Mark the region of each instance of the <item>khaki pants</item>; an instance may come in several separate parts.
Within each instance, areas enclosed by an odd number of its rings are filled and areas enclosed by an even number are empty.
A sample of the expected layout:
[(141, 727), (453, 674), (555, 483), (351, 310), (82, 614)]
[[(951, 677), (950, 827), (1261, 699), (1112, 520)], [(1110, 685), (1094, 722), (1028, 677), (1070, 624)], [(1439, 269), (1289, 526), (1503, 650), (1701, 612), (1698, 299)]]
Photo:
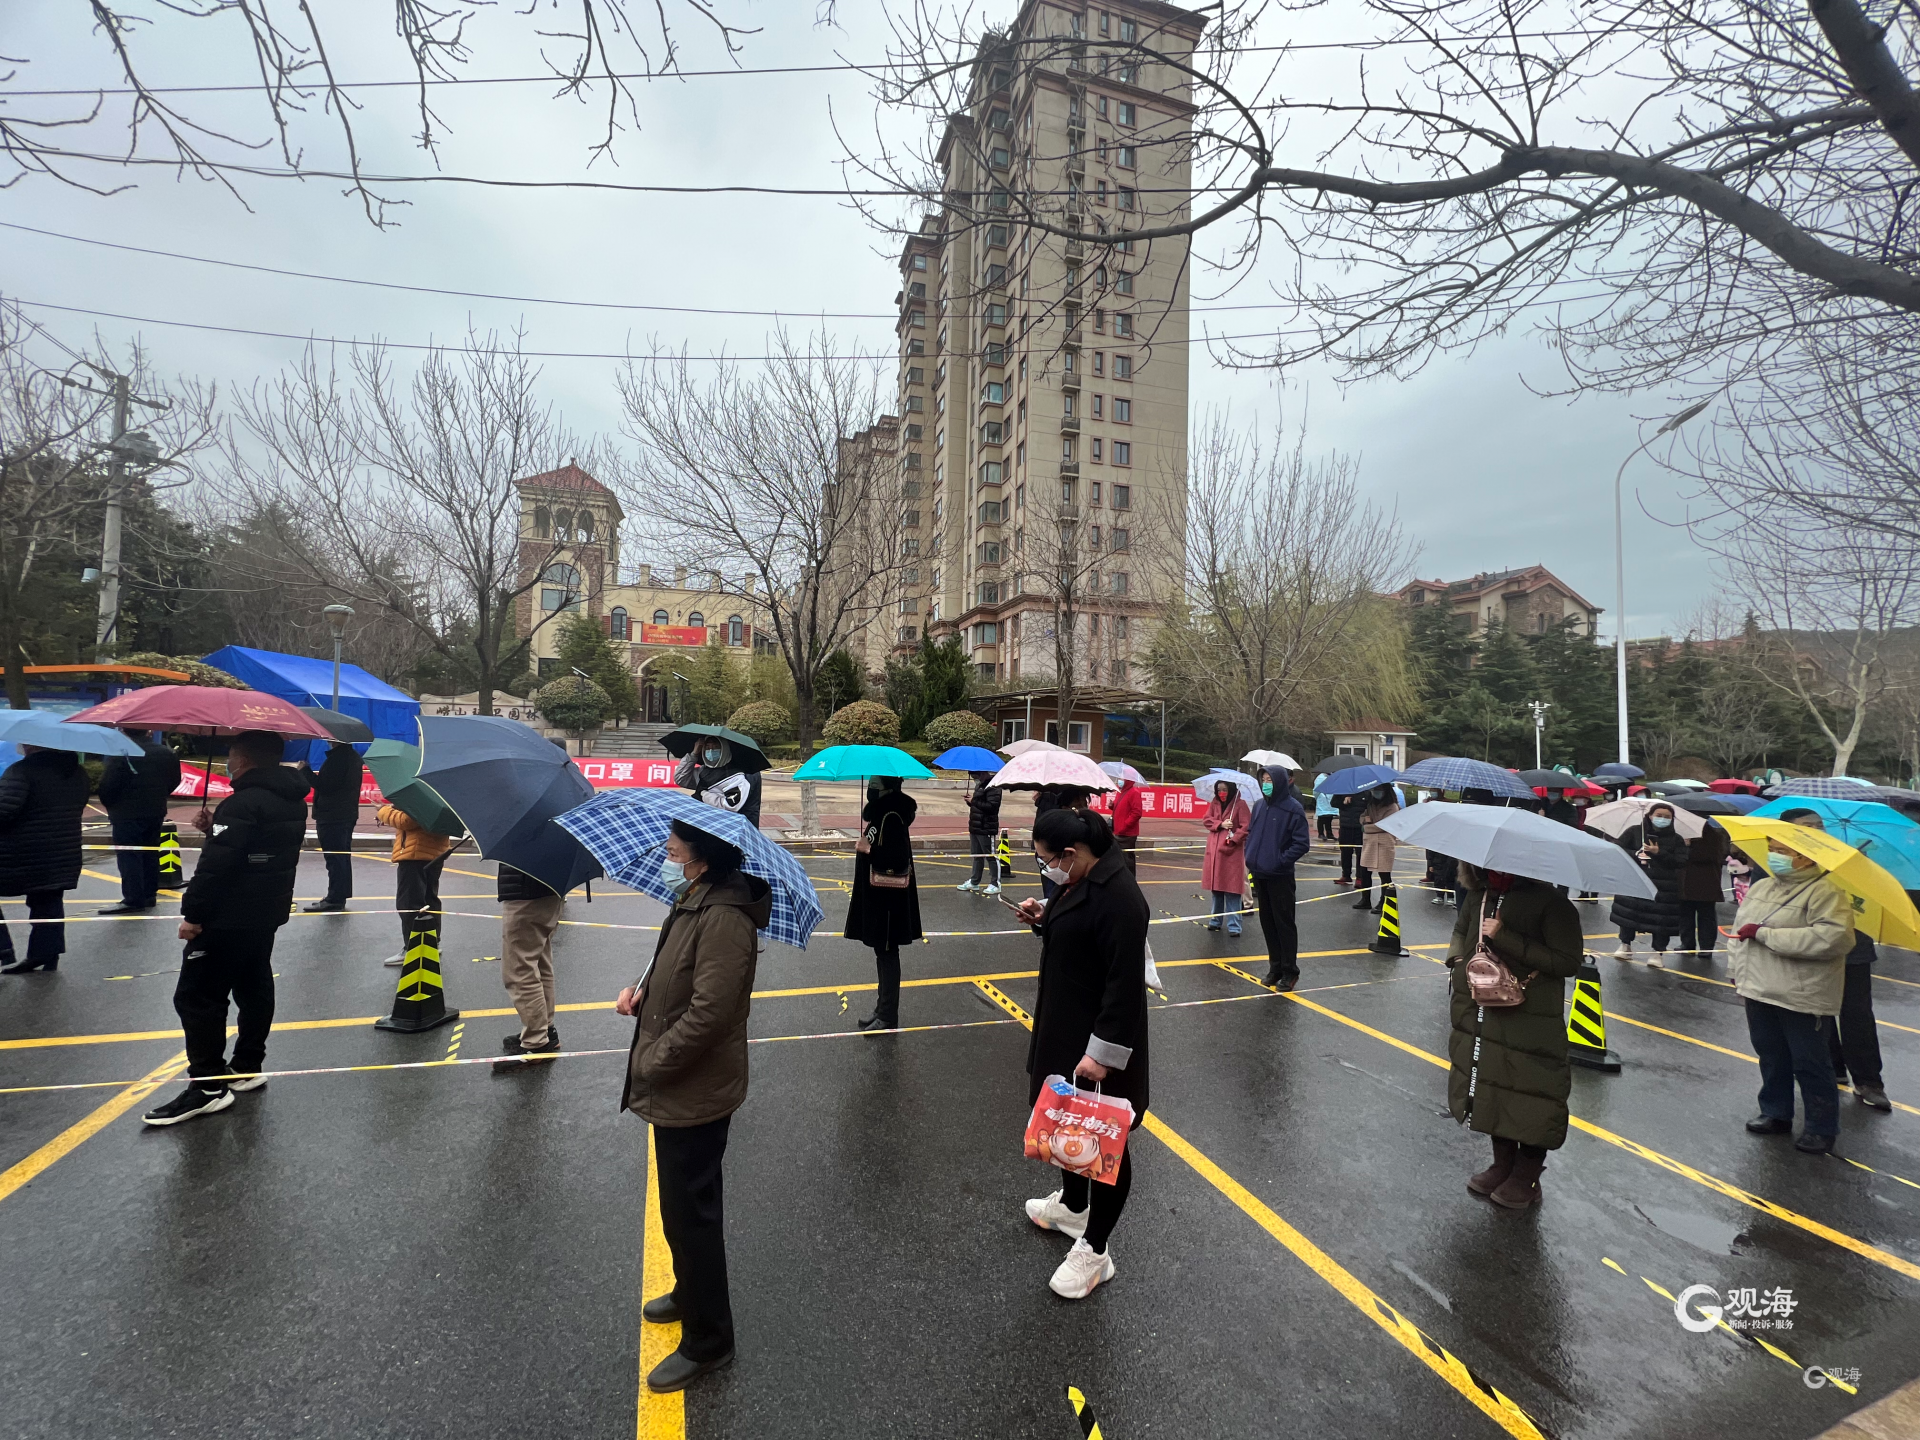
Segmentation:
[(552, 1022), (555, 1000), (555, 988), (550, 946), (561, 915), (564, 898), (557, 896), (503, 902), (501, 919), (502, 979), (522, 1023), (521, 1040), (531, 1043), (545, 1039)]

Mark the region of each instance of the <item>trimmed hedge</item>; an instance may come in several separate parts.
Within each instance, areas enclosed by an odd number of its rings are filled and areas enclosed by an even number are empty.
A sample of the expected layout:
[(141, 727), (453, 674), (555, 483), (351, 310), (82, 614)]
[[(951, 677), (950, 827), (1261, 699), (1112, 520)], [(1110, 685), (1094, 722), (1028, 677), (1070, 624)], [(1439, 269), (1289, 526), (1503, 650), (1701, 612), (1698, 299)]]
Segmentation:
[(823, 727), (823, 737), (831, 745), (850, 744), (895, 744), (900, 738), (900, 716), (880, 702), (862, 700), (853, 702), (834, 712)]
[(958, 710), (937, 716), (927, 722), (922, 733), (927, 744), (935, 755), (955, 746), (968, 745), (993, 748), (998, 736), (993, 723), (972, 711)]
[(725, 727), (748, 736), (760, 744), (764, 752), (770, 747), (790, 741), (794, 738), (795, 726), (791, 713), (785, 708), (771, 701), (757, 701), (741, 706), (728, 717)]
[(593, 681), (569, 674), (551, 681), (536, 692), (533, 699), (535, 711), (556, 728), (578, 735), (601, 725), (612, 712), (612, 701), (605, 689)]

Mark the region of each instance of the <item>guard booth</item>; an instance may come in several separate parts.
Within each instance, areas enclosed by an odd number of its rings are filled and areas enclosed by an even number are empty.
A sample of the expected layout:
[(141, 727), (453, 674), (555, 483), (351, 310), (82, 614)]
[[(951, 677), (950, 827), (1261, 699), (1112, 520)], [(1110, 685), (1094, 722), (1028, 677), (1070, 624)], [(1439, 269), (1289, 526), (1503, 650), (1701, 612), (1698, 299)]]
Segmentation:
[(1162, 718), (1160, 732), (1164, 737), (1164, 697), (1111, 687), (1089, 686), (1075, 690), (1072, 706), (1062, 722), (1057, 688), (1031, 688), (976, 696), (971, 704), (992, 720), (998, 733), (997, 745), (1004, 746), (1025, 738), (1039, 739), (1087, 756), (1097, 763), (1104, 758), (1105, 723), (1109, 715), (1135, 709), (1157, 707)]

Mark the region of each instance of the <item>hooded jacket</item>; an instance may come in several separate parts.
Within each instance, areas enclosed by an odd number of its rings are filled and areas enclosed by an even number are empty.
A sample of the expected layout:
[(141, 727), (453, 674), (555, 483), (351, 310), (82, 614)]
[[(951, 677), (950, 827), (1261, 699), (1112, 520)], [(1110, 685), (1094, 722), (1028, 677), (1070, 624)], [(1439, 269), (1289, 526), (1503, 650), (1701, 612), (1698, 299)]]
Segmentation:
[(1780, 876), (1769, 874), (1751, 886), (1734, 919), (1735, 930), (1752, 923), (1760, 927), (1754, 939), (1729, 942), (1730, 974), (1741, 997), (1812, 1015), (1839, 1015), (1844, 992), (1846, 960), (1856, 941), (1851, 898), (1815, 866)]
[(211, 828), (181, 902), (182, 919), (210, 930), (253, 930), (283, 926), (290, 916), (299, 852), (305, 837), (307, 781), (298, 771), (276, 764), (248, 769), (233, 781), (233, 792), (213, 811)]
[[(1651, 899), (1628, 895), (1616, 896), (1610, 910), (1610, 919), (1623, 931), (1630, 930), (1661, 936), (1679, 935), (1685, 928), (1686, 914), (1681, 903), (1684, 873), (1690, 845), (1671, 828), (1663, 832), (1648, 824), (1626, 830), (1619, 841), (1655, 884), (1656, 896)], [(1639, 851), (1650, 843), (1654, 853), (1644, 861), (1639, 858)]]
[(143, 753), (137, 757), (115, 756), (105, 760), (98, 789), (99, 799), (112, 819), (157, 820), (165, 818), (169, 800), (182, 778), (179, 758), (167, 747), (144, 738), (138, 741)]
[(709, 1123), (730, 1115), (744, 1103), (748, 1087), (748, 1019), (758, 951), (757, 930), (769, 923), (772, 891), (764, 879), (737, 871), (716, 883), (696, 882), (666, 917), (641, 996), (621, 1105), (652, 1124), (676, 1128)]
[(1282, 767), (1273, 766), (1266, 771), (1273, 784), (1272, 793), (1253, 806), (1245, 846), (1245, 858), (1248, 870), (1256, 878), (1293, 879), (1295, 863), (1308, 852), (1311, 846), (1310, 827), (1302, 804), (1294, 790), (1289, 773)]
[(413, 860), (430, 862), (442, 858), (456, 848), (458, 842), (451, 837), (428, 830), (406, 812), (389, 803), (382, 805), (376, 813), (377, 822), (394, 829), (395, 833), (390, 858), (396, 862)]
[(1112, 827), (1116, 836), (1123, 838), (1138, 838), (1144, 811), (1144, 797), (1140, 786), (1137, 782), (1125, 781), (1112, 801)]
[(994, 835), (998, 830), (1001, 805), (1004, 793), (1001, 789), (991, 786), (984, 780), (977, 779), (968, 801), (968, 828), (971, 835)]
[[(758, 828), (761, 816), (762, 784), (760, 772), (747, 772), (737, 757), (733, 744), (717, 737), (706, 737), (687, 757), (691, 766), (683, 783), (688, 785), (696, 799), (719, 808), (741, 814)], [(705, 755), (708, 749), (717, 749), (720, 757), (717, 764), (705, 764)]]
[(38, 890), (70, 890), (77, 885), (81, 868), (81, 819), (88, 797), (90, 782), (75, 753), (44, 749), (24, 756), (0, 775), (0, 895), (19, 895)]
[(1137, 1121), (1150, 1102), (1147, 991), (1143, 981), (1150, 909), (1119, 845), (1112, 845), (1080, 881), (1056, 891), (1037, 928), (1043, 943), (1027, 1064), (1030, 1103), (1051, 1073), (1069, 1077), (1084, 1054), (1110, 1069), (1102, 1092), (1131, 1101)]

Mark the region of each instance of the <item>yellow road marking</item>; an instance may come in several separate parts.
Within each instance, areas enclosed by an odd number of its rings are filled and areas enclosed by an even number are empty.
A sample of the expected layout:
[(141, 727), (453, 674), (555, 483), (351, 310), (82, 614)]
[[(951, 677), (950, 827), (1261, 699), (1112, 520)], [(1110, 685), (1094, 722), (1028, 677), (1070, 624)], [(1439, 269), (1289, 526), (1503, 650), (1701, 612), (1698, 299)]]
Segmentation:
[[(1762, 1197), (1577, 1116), (1570, 1116), (1571, 1127), (1733, 1200), (1779, 1219), (1912, 1279), (1920, 1280), (1920, 1266)], [(1444, 1070), (1451, 1068), (1447, 1060), (1289, 991), (1284, 997)], [(1261, 983), (1248, 974), (1224, 963), (1220, 966), (1255, 984)]]
[[(640, 1321), (637, 1440), (684, 1440), (686, 1432), (684, 1392), (657, 1394), (646, 1385), (646, 1375), (678, 1347), (681, 1336), (681, 1325), (655, 1325)], [(652, 1127), (647, 1132), (648, 1177), (643, 1236), (641, 1302), (673, 1291), (675, 1281), (670, 1252), (666, 1243), (659, 1205), (659, 1174)]]
[(40, 1147), (0, 1175), (0, 1201), (19, 1190), (125, 1112), (141, 1102), (186, 1067), (187, 1057), (183, 1051), (152, 1071), (140, 1081), (101, 1105), (83, 1119)]
[[(1545, 1440), (1540, 1430), (1514, 1401), (1473, 1374), (1465, 1364), (1433, 1340), (1205, 1155), (1151, 1111), (1141, 1120), (1141, 1125), (1332, 1288), (1506, 1431), (1521, 1440)], [(980, 988), (998, 1005), (1031, 1029), (1033, 1018), (1006, 995), (983, 981)]]
[[(1737, 1339), (1750, 1341), (1776, 1358), (1803, 1372), (1805, 1368), (1798, 1361), (1757, 1333), (1734, 1330), (1724, 1319), (1716, 1320), (1717, 1327)], [(1678, 1302), (1677, 1297), (1664, 1287), (1642, 1275), (1641, 1280), (1648, 1288), (1676, 1306)], [(1855, 1387), (1829, 1374), (1828, 1378), (1835, 1386), (1849, 1394), (1858, 1394)]]

